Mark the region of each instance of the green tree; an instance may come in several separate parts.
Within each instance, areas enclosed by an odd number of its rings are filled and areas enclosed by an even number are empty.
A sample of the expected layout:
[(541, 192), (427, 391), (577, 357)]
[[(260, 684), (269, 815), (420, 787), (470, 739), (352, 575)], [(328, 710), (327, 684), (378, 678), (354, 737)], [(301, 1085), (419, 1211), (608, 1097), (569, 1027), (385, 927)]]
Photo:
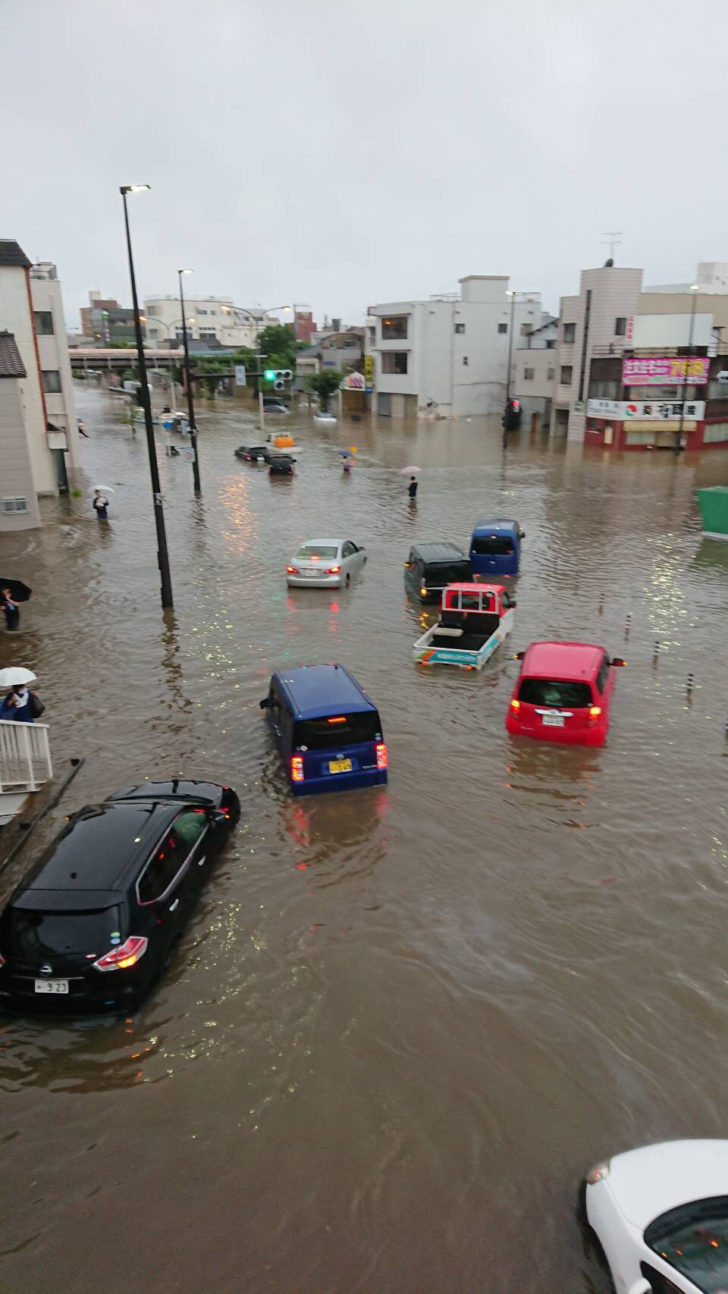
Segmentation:
[(341, 372), (326, 368), (317, 373), (311, 375), (306, 379), (308, 388), (317, 394), (320, 399), (322, 412), (327, 411), (330, 397), (338, 388), (343, 376)]
[(265, 356), (265, 368), (271, 368), (275, 367), (295, 369), (295, 358), (300, 345), (296, 340), (294, 328), (290, 325), (269, 325), (259, 332), (257, 340), (257, 350)]

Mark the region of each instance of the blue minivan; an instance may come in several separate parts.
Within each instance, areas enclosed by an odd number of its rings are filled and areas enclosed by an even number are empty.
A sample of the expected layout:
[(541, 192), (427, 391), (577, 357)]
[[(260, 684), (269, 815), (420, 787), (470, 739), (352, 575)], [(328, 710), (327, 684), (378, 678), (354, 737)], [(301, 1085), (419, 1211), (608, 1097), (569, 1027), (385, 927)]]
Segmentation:
[(477, 523), (472, 534), (469, 553), (474, 575), (484, 576), (489, 579), (495, 576), (515, 576), (519, 574), (520, 556), (520, 546), (525, 534), (516, 521), (511, 519), (495, 519)]
[(351, 789), (387, 783), (388, 752), (383, 737), (381, 721), (376, 707), (349, 671), (340, 664), (302, 666), (272, 674), (268, 695), (259, 704), (266, 710), (291, 788), (296, 795)]

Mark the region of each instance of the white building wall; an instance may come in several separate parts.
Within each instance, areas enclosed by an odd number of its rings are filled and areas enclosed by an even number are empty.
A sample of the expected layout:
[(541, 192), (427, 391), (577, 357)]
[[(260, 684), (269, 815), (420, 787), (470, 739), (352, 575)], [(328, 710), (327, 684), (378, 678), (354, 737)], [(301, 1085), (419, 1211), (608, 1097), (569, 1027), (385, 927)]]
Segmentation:
[[(620, 354), (630, 343), (626, 335), (616, 333), (616, 321), (620, 318), (629, 319), (637, 314), (641, 288), (642, 271), (638, 269), (605, 266), (581, 272), (580, 295), (562, 298), (561, 303), (554, 411), (554, 426), (558, 420), (558, 410), (567, 420), (568, 440), (583, 441), (591, 359), (593, 355)], [(576, 324), (574, 342), (567, 341), (567, 324)], [(572, 368), (571, 382), (562, 381), (563, 370), (568, 367)], [(587, 292), (591, 293), (587, 323)]]
[(34, 486), (36, 494), (55, 494), (57, 490), (57, 478), (54, 461), (47, 445), (45, 412), (36, 350), (31, 301), (26, 270), (21, 267), (4, 267), (0, 268), (0, 329), (13, 333), (27, 376), (20, 383), (20, 392), (23, 405), (26, 434)]
[(61, 284), (57, 278), (40, 277), (42, 270), (34, 268), (30, 272), (30, 287), (34, 311), (43, 311), (52, 313), (54, 331), (52, 335), (38, 335), (37, 340), (41, 371), (55, 371), (60, 373), (61, 389), (59, 393), (45, 392), (45, 401), (48, 421), (66, 431), (68, 446), (66, 458), (67, 469), (77, 469), (80, 465), (80, 453), (72, 375), (67, 343)]
[(0, 506), (0, 530), (7, 533), (40, 526), (41, 522), (36, 491), (25, 428), (24, 413), (21, 395), (21, 381), (14, 378), (0, 378), (0, 462), (3, 471), (0, 480), (0, 505), (3, 499), (25, 498), (27, 505), (27, 513), (5, 513)]
[[(281, 320), (275, 316), (262, 314), (259, 322), (245, 315), (242, 310), (236, 309), (231, 298), (188, 296), (185, 292), (185, 312), (188, 336), (196, 340), (213, 337), (223, 345), (254, 348), (259, 328), (286, 322), (286, 316)], [(144, 307), (146, 338), (151, 346), (177, 337), (177, 329), (181, 330), (181, 311), (179, 297), (167, 295), (145, 297)]]

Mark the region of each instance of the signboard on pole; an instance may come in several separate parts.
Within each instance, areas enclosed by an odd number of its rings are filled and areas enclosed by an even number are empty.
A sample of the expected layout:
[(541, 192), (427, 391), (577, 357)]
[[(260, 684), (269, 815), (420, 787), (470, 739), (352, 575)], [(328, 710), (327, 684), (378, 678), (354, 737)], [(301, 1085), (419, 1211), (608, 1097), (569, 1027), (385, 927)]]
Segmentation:
[(364, 356), (364, 373), (367, 390), (372, 390), (374, 386), (374, 358), (370, 353)]
[(637, 419), (641, 421), (660, 422), (681, 417), (689, 421), (702, 420), (705, 416), (705, 401), (667, 401), (637, 402), (617, 401), (605, 399), (589, 399), (586, 412), (590, 416), (612, 421), (630, 421)]
[(246, 369), (244, 365), (235, 365), (234, 371), (235, 373), (235, 386), (246, 386)]

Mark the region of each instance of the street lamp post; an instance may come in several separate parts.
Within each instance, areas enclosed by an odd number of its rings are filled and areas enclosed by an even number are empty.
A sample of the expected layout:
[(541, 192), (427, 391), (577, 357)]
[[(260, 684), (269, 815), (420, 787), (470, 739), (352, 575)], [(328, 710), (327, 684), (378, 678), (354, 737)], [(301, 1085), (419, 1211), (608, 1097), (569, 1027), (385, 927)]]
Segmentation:
[(688, 348), (688, 357), (686, 363), (686, 377), (681, 387), (681, 403), (679, 424), (674, 449), (675, 455), (679, 454), (682, 447), (682, 439), (684, 423), (684, 412), (687, 387), (687, 373), (689, 365), (689, 359), (692, 353), (697, 294), (699, 290), (699, 284), (691, 284), (690, 289), (692, 296)]
[(150, 397), (141, 328), (127, 204), (127, 194), (150, 189), (148, 185), (119, 186), (122, 197), (132, 296), (137, 354), (145, 422), (157, 541), (158, 559), (161, 581), (161, 599), (163, 608), (173, 608), (173, 597), (161, 490), (154, 437)]
[(194, 455), (193, 466), (194, 492), (199, 495), (201, 491), (201, 484), (199, 466), (197, 431), (195, 421), (189, 359), (189, 352), (187, 330), (185, 316), (183, 287), (182, 280), (183, 275), (193, 271), (189, 269), (178, 269), (179, 290), (184, 346), (185, 381), (186, 388), (191, 442)]

